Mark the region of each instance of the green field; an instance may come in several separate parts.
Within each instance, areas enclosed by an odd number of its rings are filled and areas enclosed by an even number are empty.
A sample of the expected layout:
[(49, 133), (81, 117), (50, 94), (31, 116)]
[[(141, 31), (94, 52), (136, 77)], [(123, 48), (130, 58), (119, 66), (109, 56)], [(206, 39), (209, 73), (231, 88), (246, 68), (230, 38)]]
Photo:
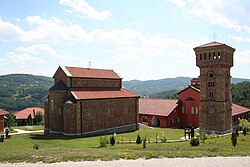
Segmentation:
[[(60, 137), (47, 137), (42, 134), (37, 133), (33, 134), (13, 135), (11, 139), (7, 139), (2, 143), (0, 143), (0, 162), (36, 162), (41, 161), (47, 163), (65, 161), (97, 160), (111, 160), (123, 158), (124, 159), (132, 159), (143, 158), (147, 159), (151, 158), (174, 157), (192, 157), (215, 156), (250, 156), (250, 135), (244, 136), (241, 133), (238, 138), (238, 144), (235, 148), (231, 144), (230, 136), (216, 138), (205, 140), (205, 144), (201, 142), (198, 147), (192, 147), (188, 141), (171, 143), (169, 142), (163, 144), (159, 138), (156, 144), (156, 134), (161, 139), (163, 134), (169, 140), (178, 139), (183, 136), (183, 130), (177, 129), (145, 129), (130, 133), (118, 134), (116, 136), (116, 144), (113, 146), (107, 143), (107, 147), (100, 147), (99, 140), (100, 142), (100, 136), (84, 138)], [(147, 135), (147, 140), (148, 142), (150, 137), (150, 143), (147, 143), (144, 150), (142, 144), (139, 145), (135, 143), (136, 137), (139, 133), (142, 138)], [(35, 144), (39, 145), (39, 149), (32, 148)], [(109, 139), (109, 135), (105, 136)]]

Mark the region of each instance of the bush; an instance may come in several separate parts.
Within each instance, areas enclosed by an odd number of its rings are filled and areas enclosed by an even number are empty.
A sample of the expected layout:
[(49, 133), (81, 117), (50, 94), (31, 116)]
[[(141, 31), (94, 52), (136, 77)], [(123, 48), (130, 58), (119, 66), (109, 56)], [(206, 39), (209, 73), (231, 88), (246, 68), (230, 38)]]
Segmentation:
[(0, 135), (0, 142), (4, 142), (4, 135)]
[(110, 138), (110, 143), (113, 147), (115, 143), (116, 143), (115, 138), (116, 137), (112, 136)]
[(137, 144), (141, 144), (142, 142), (140, 135), (138, 133), (136, 141)]
[(107, 146), (107, 142), (108, 144), (109, 142), (106, 137), (106, 136), (103, 137), (102, 135), (100, 138), (99, 144), (100, 142), (100, 147), (106, 147)]
[(190, 140), (190, 144), (193, 146), (199, 146), (200, 142), (199, 144), (199, 139), (197, 138), (193, 138)]
[(37, 144), (36, 144), (32, 147), (36, 150), (38, 150), (40, 146)]

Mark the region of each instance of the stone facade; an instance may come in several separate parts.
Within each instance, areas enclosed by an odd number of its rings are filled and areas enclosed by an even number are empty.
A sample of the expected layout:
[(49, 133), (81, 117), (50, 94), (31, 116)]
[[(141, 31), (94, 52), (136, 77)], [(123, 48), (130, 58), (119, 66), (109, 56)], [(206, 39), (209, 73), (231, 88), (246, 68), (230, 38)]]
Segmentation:
[(121, 78), (111, 70), (86, 69), (82, 68), (60, 66), (53, 77), (55, 84), (49, 91), (49, 98), (44, 102), (45, 108), (45, 134), (70, 135), (89, 135), (133, 131), (138, 129), (138, 100), (139, 96), (125, 90), (121, 84)]
[(223, 44), (216, 42), (212, 42), (195, 48), (194, 49), (196, 56), (196, 64), (200, 69), (200, 109), (199, 120), (200, 128), (208, 130), (212, 130), (222, 132), (226, 131), (232, 128), (232, 111), (231, 107), (232, 105), (230, 87), (230, 80), (231, 78), (230, 73), (230, 69), (233, 65), (233, 54), (235, 49)]

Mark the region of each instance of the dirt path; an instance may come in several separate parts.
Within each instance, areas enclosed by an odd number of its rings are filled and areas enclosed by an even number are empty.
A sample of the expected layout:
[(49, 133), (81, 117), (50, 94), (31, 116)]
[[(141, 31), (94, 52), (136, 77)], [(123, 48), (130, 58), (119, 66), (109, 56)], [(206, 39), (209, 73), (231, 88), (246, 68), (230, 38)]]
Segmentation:
[(71, 166), (78, 167), (129, 167), (156, 167), (154, 166), (161, 167), (215, 167), (250, 167), (250, 157), (204, 157), (200, 158), (172, 158), (154, 159), (146, 160), (142, 159), (134, 160), (127, 160), (105, 161), (93, 161), (71, 162), (66, 162), (47, 164), (42, 163), (30, 164), (23, 163), (17, 164), (0, 164), (0, 167), (67, 167)]

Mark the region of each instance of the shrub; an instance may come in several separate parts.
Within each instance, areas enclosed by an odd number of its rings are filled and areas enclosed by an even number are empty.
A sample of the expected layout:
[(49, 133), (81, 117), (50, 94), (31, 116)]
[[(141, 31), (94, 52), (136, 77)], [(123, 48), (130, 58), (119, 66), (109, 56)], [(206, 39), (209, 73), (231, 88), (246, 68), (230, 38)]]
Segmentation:
[(235, 147), (237, 144), (237, 136), (236, 132), (233, 132), (231, 138), (232, 145)]
[(207, 136), (205, 130), (204, 129), (200, 131), (200, 135), (199, 136), (203, 143), (205, 142), (206, 139), (207, 141)]
[(4, 135), (0, 135), (0, 142), (4, 142)]
[(193, 146), (199, 146), (200, 142), (199, 144), (199, 139), (197, 138), (193, 138), (190, 140), (190, 144)]
[(99, 144), (100, 142), (100, 147), (106, 147), (107, 143), (109, 143), (109, 142), (106, 137), (106, 136), (103, 137), (102, 135), (100, 138)]
[(110, 143), (112, 146), (116, 143), (115, 138), (116, 137), (112, 136), (110, 138)]
[(36, 150), (38, 150), (40, 146), (37, 144), (36, 144), (32, 147)]
[(136, 141), (137, 144), (141, 144), (142, 142), (140, 135), (138, 133)]
[(160, 139), (162, 143), (166, 143), (167, 142), (167, 138), (165, 136), (163, 132), (162, 133), (162, 137)]

